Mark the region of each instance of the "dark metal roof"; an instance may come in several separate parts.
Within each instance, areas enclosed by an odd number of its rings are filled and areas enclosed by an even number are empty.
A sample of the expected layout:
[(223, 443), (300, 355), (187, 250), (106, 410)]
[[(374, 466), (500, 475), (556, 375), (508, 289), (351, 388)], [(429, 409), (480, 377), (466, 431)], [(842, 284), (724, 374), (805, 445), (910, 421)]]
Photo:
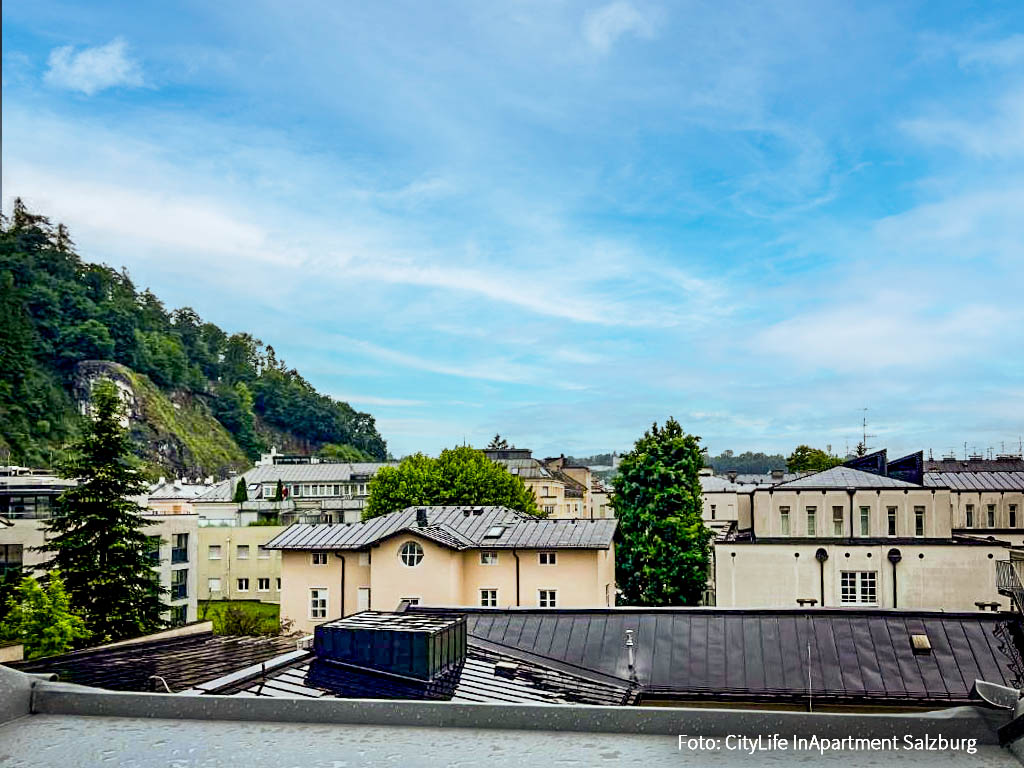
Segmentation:
[(972, 472), (942, 471), (930, 471), (925, 473), (924, 482), (925, 486), (948, 488), (958, 491), (1012, 491), (1017, 492), (1024, 491), (1024, 471), (978, 471)]
[(1002, 456), (995, 459), (983, 459), (979, 458), (960, 460), (954, 458), (928, 459), (924, 461), (924, 469), (928, 472), (936, 471), (943, 472), (989, 472), (1024, 471), (1024, 458), (1017, 456)]
[[(774, 610), (672, 609), (541, 610), (447, 609), (418, 606), (408, 609), (417, 612), (456, 612), (467, 616), (470, 641), (484, 640), (515, 652), (529, 652), (552, 663), (565, 664), (623, 679), (631, 677), (624, 640), (627, 628), (635, 631), (636, 681), (645, 694), (673, 698), (769, 700), (807, 700), (809, 661), (812, 696), (836, 701), (918, 704), (978, 703), (970, 694), (976, 678), (1016, 688), (1022, 686), (1020, 617), (1010, 615), (850, 609)], [(910, 640), (913, 634), (927, 634), (932, 650), (928, 655), (915, 654)]]
[(921, 488), (921, 486), (894, 478), (867, 472), (842, 465), (778, 484), (774, 488), (781, 490), (800, 489), (845, 489), (849, 488), (872, 489), (896, 488), (901, 489)]
[(248, 637), (218, 636), (205, 632), (184, 637), (85, 650), (45, 658), (8, 664), (24, 672), (57, 674), (61, 681), (120, 691), (139, 691), (166, 690), (161, 686), (154, 688), (150, 676), (161, 676), (174, 693), (210, 679), (250, 665), (257, 664), (296, 649), (296, 639), (286, 637)]
[[(529, 549), (606, 549), (612, 544), (617, 521), (613, 519), (541, 519), (500, 506), (478, 507), (451, 506), (447, 507), (412, 507), (363, 522), (332, 525), (295, 524), (289, 527), (266, 545), (267, 549), (298, 550), (357, 550), (367, 548), (388, 537), (402, 533), (419, 535), (455, 549), (475, 548), (500, 549), (518, 548)], [(416, 525), (418, 509), (426, 509), (428, 526)], [(499, 537), (488, 537), (488, 531), (503, 528)]]

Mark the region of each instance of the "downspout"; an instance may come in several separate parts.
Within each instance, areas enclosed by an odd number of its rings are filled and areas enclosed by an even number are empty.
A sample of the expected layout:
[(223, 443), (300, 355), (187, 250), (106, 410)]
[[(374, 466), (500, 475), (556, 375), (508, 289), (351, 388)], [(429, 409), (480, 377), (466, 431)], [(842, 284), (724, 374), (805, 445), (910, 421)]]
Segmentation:
[(854, 502), (855, 488), (847, 488), (847, 492), (849, 497), (849, 516), (850, 520), (849, 527), (851, 541), (854, 537)]
[(520, 562), (518, 554), (513, 547), (512, 552), (515, 562), (515, 579), (516, 607), (520, 607)]
[(893, 585), (893, 607), (894, 609), (898, 607), (897, 596), (897, 565), (902, 559), (901, 553), (899, 549), (894, 548), (889, 550), (887, 557), (892, 565)]
[(829, 556), (827, 550), (820, 548), (815, 552), (815, 559), (819, 562), (820, 572), (820, 606), (825, 608), (824, 566)]
[(341, 618), (345, 618), (345, 602), (346, 570), (346, 560), (345, 556), (335, 551), (335, 556), (341, 560), (341, 574), (340, 613)]

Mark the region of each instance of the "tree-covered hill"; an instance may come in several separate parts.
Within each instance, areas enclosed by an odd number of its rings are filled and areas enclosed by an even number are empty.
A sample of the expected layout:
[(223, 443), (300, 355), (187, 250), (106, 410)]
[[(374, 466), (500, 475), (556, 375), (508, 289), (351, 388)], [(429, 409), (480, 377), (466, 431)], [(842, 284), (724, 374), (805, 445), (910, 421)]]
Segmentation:
[(355, 459), (385, 459), (388, 451), (372, 416), (317, 392), (299, 373), (277, 358), (274, 349), (247, 333), (228, 334), (187, 307), (168, 311), (152, 291), (137, 289), (126, 272), (80, 260), (66, 228), (30, 211), (17, 199), (10, 219), (0, 216), (0, 459), (26, 465), (49, 465), (78, 430), (83, 383), (96, 375), (97, 360), (119, 364), (122, 383), (134, 390), (140, 427), (133, 431), (141, 458), (172, 473), (221, 474), (268, 448), (271, 441), (289, 448)]

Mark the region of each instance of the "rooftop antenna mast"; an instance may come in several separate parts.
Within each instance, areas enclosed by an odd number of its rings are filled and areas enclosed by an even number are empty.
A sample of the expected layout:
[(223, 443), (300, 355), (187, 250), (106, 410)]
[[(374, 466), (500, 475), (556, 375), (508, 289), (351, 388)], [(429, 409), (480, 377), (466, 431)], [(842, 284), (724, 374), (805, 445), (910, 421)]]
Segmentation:
[(869, 450), (868, 443), (868, 439), (877, 437), (877, 435), (867, 433), (867, 413), (869, 409), (866, 407), (862, 409), (863, 413), (862, 420), (862, 445), (866, 454)]

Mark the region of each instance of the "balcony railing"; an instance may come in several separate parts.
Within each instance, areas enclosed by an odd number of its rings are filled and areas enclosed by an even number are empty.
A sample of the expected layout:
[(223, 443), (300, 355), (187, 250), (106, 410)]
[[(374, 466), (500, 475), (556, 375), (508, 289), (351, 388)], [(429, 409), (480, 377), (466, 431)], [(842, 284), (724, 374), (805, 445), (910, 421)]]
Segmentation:
[(996, 568), (997, 590), (1001, 595), (1010, 597), (1014, 602), (1019, 610), (1024, 610), (1024, 583), (1021, 578), (1021, 567), (1024, 566), (1024, 561), (1008, 560), (995, 561)]
[(172, 548), (171, 553), (171, 560), (172, 564), (183, 563), (187, 563), (189, 559), (188, 556), (188, 548)]

